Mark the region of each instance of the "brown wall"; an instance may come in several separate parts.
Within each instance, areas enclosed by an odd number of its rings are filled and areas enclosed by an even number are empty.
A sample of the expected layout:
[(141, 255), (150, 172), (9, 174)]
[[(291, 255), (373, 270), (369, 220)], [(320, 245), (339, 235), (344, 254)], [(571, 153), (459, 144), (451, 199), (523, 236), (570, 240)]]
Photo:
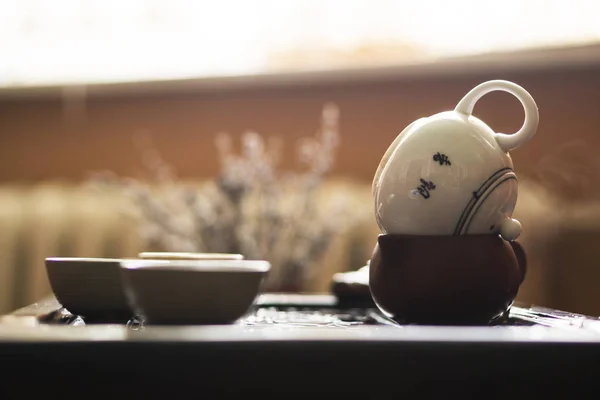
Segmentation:
[[(513, 152), (516, 170), (522, 174), (539, 175), (541, 163), (566, 144), (579, 143), (593, 157), (592, 147), (600, 145), (600, 69), (588, 67), (577, 69), (550, 69), (522, 72), (499, 72), (476, 75), (419, 78), (387, 78), (382, 80), (294, 85), (276, 87), (137, 95), (91, 97), (82, 103), (64, 104), (60, 98), (0, 100), (0, 135), (1, 141), (0, 180), (82, 179), (89, 170), (110, 169), (122, 174), (130, 174), (139, 164), (130, 139), (140, 128), (149, 130), (166, 159), (174, 164), (182, 177), (209, 177), (219, 170), (212, 141), (214, 133), (224, 130), (237, 134), (251, 128), (262, 134), (284, 136), (288, 155), (296, 138), (315, 133), (322, 104), (331, 100), (340, 106), (343, 140), (334, 174), (355, 177), (367, 181), (371, 179), (381, 156), (397, 134), (414, 119), (452, 108), (469, 89), (484, 80), (502, 78), (522, 84), (537, 100), (540, 111), (539, 133), (528, 145)], [(495, 130), (501, 132), (517, 131), (524, 115), (517, 100), (504, 93), (492, 93), (481, 100), (474, 112)], [(571, 187), (568, 191), (578, 196), (580, 189)]]

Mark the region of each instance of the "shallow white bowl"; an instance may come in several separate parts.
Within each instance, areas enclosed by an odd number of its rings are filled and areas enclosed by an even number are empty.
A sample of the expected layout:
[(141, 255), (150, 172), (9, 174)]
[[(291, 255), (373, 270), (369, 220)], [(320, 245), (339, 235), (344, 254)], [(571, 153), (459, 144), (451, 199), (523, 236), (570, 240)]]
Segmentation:
[(149, 324), (189, 325), (194, 324), (226, 324), (233, 323), (247, 313), (260, 293), (264, 279), (270, 269), (270, 263), (266, 261), (250, 260), (122, 260), (121, 271), (126, 292), (131, 308)]
[(51, 287), (59, 303), (71, 313), (90, 319), (98, 319), (106, 321), (114, 320), (125, 321), (133, 315), (125, 296), (120, 273), (120, 259), (93, 258), (51, 257), (45, 259), (46, 270)]

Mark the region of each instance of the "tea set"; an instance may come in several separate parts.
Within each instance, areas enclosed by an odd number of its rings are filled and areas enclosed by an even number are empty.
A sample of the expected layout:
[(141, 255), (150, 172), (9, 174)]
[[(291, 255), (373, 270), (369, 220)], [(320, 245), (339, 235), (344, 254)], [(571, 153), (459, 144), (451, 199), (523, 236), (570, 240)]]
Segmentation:
[(261, 291), (263, 282), (271, 267), (270, 262), (259, 260), (247, 260), (239, 254), (195, 253), (166, 253), (140, 253), (137, 258), (116, 259), (94, 258), (52, 257), (45, 259), (46, 269), (51, 287), (59, 303), (70, 312), (91, 321), (101, 321), (105, 323), (124, 323), (135, 317), (149, 324), (165, 325), (172, 324), (192, 325), (199, 324), (227, 324), (235, 322), (250, 310)]
[[(401, 324), (464, 325), (486, 324), (502, 317), (509, 311), (526, 273), (526, 252), (516, 240), (521, 232), (521, 224), (512, 217), (518, 194), (518, 180), (509, 152), (527, 143), (536, 133), (539, 120), (538, 108), (532, 96), (521, 86), (505, 80), (493, 80), (482, 83), (466, 93), (453, 110), (418, 119), (407, 126), (394, 140), (382, 157), (372, 183), (375, 219), (381, 231), (368, 265), (360, 271), (361, 277), (367, 277), (370, 296), (382, 313)], [(46, 263), (49, 279), (58, 300), (70, 311), (84, 315), (111, 315), (119, 320), (140, 314), (151, 323), (166, 324), (230, 323), (241, 317), (254, 304), (270, 266), (269, 262), (246, 260), (240, 254), (140, 253), (137, 259), (87, 259), (47, 258)], [(525, 118), (521, 128), (514, 134), (498, 133), (472, 114), (476, 103), (485, 95), (494, 91), (505, 91), (517, 98), (523, 106)]]
[[(382, 233), (379, 237), (369, 264), (369, 287), (373, 299), (382, 312), (399, 322), (427, 324), (481, 324), (500, 318), (508, 311), (525, 276), (526, 260), (524, 249), (515, 241), (521, 232), (521, 224), (512, 217), (518, 195), (518, 181), (509, 152), (528, 142), (536, 133), (539, 120), (538, 108), (532, 96), (522, 87), (512, 82), (501, 80), (492, 80), (476, 86), (461, 99), (454, 109), (416, 120), (400, 133), (385, 153), (377, 169), (372, 186), (375, 216)], [(514, 134), (497, 133), (472, 114), (478, 99), (493, 91), (509, 92), (520, 101), (525, 112), (525, 119), (521, 128)]]

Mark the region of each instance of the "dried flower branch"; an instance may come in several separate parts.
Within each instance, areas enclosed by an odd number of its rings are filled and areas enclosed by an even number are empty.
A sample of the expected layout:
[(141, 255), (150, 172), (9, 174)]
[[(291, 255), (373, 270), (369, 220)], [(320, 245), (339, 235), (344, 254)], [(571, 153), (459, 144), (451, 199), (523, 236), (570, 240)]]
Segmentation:
[(336, 105), (328, 104), (323, 109), (320, 128), (314, 137), (306, 137), (299, 141), (297, 155), (305, 170), (296, 173), (279, 171), (278, 167), (281, 156), (282, 141), (278, 138), (265, 139), (256, 132), (246, 132), (241, 137), (241, 154), (233, 153), (231, 136), (224, 132), (215, 136), (215, 145), (218, 152), (221, 171), (217, 178), (200, 188), (184, 185), (177, 181), (173, 168), (165, 162), (153, 145), (150, 135), (138, 135), (135, 142), (142, 155), (142, 163), (153, 179), (148, 183), (129, 178), (121, 178), (109, 173), (99, 174), (92, 180), (96, 183), (111, 184), (123, 190), (131, 201), (129, 211), (139, 222), (142, 236), (148, 248), (154, 251), (175, 251), (241, 253), (248, 259), (267, 259), (273, 266), (269, 279), (268, 290), (300, 289), (310, 266), (322, 257), (335, 235), (358, 220), (359, 216), (353, 213), (342, 195), (323, 199), (318, 190), (334, 163), (336, 150), (340, 143), (339, 114)]

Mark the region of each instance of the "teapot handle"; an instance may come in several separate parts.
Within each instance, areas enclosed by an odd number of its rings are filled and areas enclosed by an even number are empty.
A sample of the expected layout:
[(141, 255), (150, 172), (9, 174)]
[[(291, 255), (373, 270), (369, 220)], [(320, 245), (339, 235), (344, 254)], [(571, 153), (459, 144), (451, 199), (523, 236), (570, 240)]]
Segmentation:
[(504, 91), (509, 93), (516, 97), (521, 103), (525, 112), (525, 119), (521, 128), (515, 134), (508, 134), (496, 133), (495, 137), (499, 145), (503, 151), (508, 152), (523, 145), (534, 136), (537, 130), (539, 119), (539, 115), (538, 108), (534, 99), (525, 89), (518, 85), (509, 81), (501, 80), (491, 80), (478, 85), (466, 94), (455, 107), (455, 111), (468, 116), (472, 115), (473, 110), (477, 101), (486, 94), (495, 91)]

